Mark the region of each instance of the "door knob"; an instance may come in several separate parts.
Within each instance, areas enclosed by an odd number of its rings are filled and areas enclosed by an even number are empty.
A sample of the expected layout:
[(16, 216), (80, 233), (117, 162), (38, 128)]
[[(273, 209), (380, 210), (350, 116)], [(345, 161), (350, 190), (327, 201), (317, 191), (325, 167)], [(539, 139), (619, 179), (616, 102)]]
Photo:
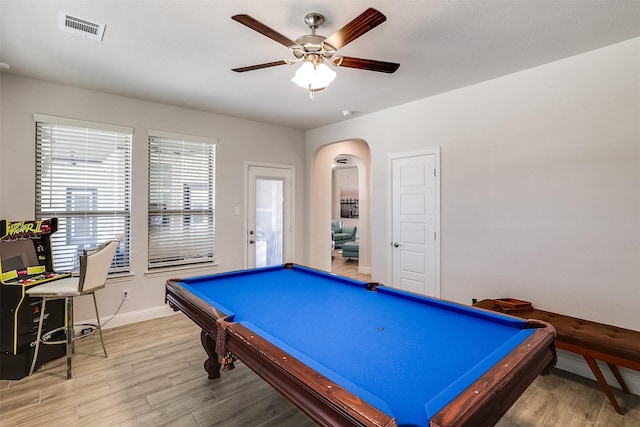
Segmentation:
[(397, 248), (398, 247), (401, 245), (397, 242), (395, 242), (394, 241), (393, 246)]
[(252, 239), (250, 240), (249, 241), (250, 244), (254, 244), (255, 242), (256, 241)]

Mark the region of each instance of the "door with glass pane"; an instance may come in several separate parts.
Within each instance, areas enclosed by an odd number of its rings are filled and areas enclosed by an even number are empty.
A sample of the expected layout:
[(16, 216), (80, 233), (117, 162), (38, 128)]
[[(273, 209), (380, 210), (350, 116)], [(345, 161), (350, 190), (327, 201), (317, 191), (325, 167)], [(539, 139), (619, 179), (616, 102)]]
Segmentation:
[(292, 204), (293, 168), (283, 166), (248, 165), (247, 192), (247, 238), (246, 242), (247, 256), (247, 268), (270, 266), (294, 261), (291, 259), (292, 249)]

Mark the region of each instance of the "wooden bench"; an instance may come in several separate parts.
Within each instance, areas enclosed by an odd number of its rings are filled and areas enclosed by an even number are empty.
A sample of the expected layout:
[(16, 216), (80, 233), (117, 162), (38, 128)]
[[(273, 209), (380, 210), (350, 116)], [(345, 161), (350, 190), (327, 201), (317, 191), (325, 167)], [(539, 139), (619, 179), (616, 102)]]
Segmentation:
[(542, 320), (552, 325), (557, 330), (556, 344), (558, 348), (582, 355), (617, 413), (623, 414), (622, 410), (614, 396), (599, 367), (596, 360), (606, 362), (624, 392), (629, 393), (628, 388), (619, 372), (618, 367), (623, 367), (634, 370), (640, 371), (640, 332), (536, 309), (532, 307), (518, 307), (505, 308), (501, 300), (486, 299), (473, 304), (477, 307), (512, 315), (522, 318)]

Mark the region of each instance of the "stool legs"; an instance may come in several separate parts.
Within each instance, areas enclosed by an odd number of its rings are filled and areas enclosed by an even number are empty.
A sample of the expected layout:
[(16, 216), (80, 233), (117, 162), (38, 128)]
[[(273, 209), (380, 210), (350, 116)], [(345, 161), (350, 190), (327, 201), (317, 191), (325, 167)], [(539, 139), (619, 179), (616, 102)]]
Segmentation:
[(105, 358), (108, 357), (106, 349), (103, 338), (102, 330), (100, 320), (100, 316), (99, 316), (97, 304), (95, 294), (96, 293), (92, 292), (93, 299), (96, 316), (98, 328), (99, 333), (102, 346), (104, 352)]
[(66, 297), (66, 305), (67, 307), (66, 312), (67, 314), (65, 324), (66, 346), (67, 368), (67, 379), (71, 379), (72, 375), (72, 355), (74, 351), (74, 340), (75, 330), (73, 324), (73, 297)]
[[(73, 351), (73, 341), (74, 337), (73, 320), (73, 301), (72, 297), (66, 297), (66, 312), (64, 329), (65, 327), (66, 346), (67, 368), (67, 379), (71, 379), (71, 369), (72, 367), (71, 358)], [(32, 362), (29, 374), (30, 377), (33, 374), (37, 360), (41, 343), (43, 322), (45, 314), (47, 298), (43, 296), (40, 312), (37, 335), (35, 344), (35, 348)]]
[(31, 367), (29, 372), (29, 376), (31, 376), (34, 370), (36, 364), (39, 351), (41, 336), (43, 323), (46, 304), (46, 298), (42, 298), (42, 303), (40, 308), (40, 312), (38, 328), (36, 340), (35, 344), (35, 348), (32, 362)]
[[(72, 378), (72, 356), (75, 351), (74, 344), (76, 338), (75, 333), (73, 317), (73, 296), (64, 297), (66, 305), (65, 323), (64, 327), (65, 335), (65, 340), (51, 342), (48, 344), (66, 344), (66, 349), (67, 380)], [(35, 369), (40, 347), (42, 343), (42, 330), (47, 298), (43, 297), (38, 325), (37, 337), (36, 338), (34, 354), (29, 374), (30, 377)], [(105, 357), (108, 357), (103, 337), (102, 331), (95, 293), (91, 292), (93, 300), (97, 323), (97, 327), (100, 337), (102, 347)]]

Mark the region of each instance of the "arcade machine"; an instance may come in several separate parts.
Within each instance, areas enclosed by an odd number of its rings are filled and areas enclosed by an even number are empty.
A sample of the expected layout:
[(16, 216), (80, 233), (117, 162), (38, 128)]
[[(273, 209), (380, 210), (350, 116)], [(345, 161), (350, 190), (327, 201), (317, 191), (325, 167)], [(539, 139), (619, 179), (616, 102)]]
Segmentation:
[[(45, 220), (12, 222), (5, 220), (0, 221), (0, 379), (16, 380), (28, 375), (33, 355), (40, 313), (41, 299), (27, 296), (26, 291), (30, 287), (61, 278), (71, 276), (71, 273), (58, 273), (54, 272), (51, 245), (51, 234), (57, 231), (58, 225), (57, 217)], [(47, 304), (46, 317), (43, 322), (43, 330), (48, 331), (63, 328), (44, 338), (53, 341), (64, 338), (64, 327), (65, 311), (64, 300), (54, 300)], [(65, 356), (65, 346), (41, 346), (36, 367), (48, 361)]]

